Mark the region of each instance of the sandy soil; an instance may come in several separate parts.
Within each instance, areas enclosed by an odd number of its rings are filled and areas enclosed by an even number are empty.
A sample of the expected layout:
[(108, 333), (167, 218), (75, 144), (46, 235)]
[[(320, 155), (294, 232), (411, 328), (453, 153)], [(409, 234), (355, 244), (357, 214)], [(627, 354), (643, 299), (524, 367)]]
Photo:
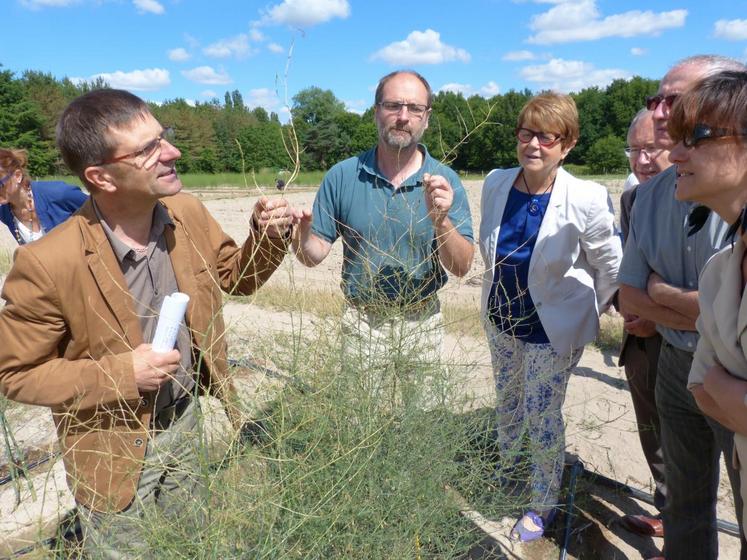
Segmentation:
[[(650, 492), (652, 482), (638, 442), (632, 405), (622, 369), (616, 366), (616, 357), (589, 346), (569, 384), (564, 410), (567, 426), (567, 451), (583, 460), (587, 468)], [(615, 524), (620, 513), (638, 513), (652, 510), (647, 505), (597, 486), (582, 485), (578, 505), (582, 515), (575, 523), (573, 557), (596, 558), (640, 558), (654, 555), (662, 544), (661, 540), (630, 535)], [(484, 406), (490, 406), (494, 397), (487, 347), (483, 338), (448, 337), (446, 351), (454, 362), (469, 365), (470, 376), (463, 389)], [(314, 269), (305, 268), (289, 256), (268, 285), (293, 285), (298, 288), (338, 290), (342, 257), (341, 243), (337, 242), (327, 260)], [(225, 315), (233, 337), (247, 337), (273, 330), (286, 332), (293, 327), (289, 314), (261, 308), (255, 305), (230, 302), (226, 307)], [(239, 243), (246, 237), (254, 196), (223, 198), (205, 195), (205, 204), (228, 233)], [(22, 447), (47, 448), (54, 444), (54, 434), (49, 431), (48, 411), (25, 407), (14, 410), (10, 420)], [(51, 518), (57, 515), (48, 506), (27, 508), (21, 515), (12, 505), (14, 499), (8, 487), (0, 488), (0, 534), (8, 534), (14, 523), (29, 526), (35, 523), (49, 526)], [(440, 294), (442, 300), (475, 309), (479, 306), (479, 283), (483, 260), (477, 255), (470, 274), (462, 280), (452, 278)], [(70, 503), (58, 466), (38, 483), (59, 497), (58, 511), (69, 509)], [(509, 558), (556, 558), (558, 550), (554, 544), (545, 542), (525, 549), (505, 550)], [(720, 490), (719, 517), (734, 522), (734, 517), (729, 488), (724, 474)], [(467, 182), (466, 187), (475, 219), (474, 228), (478, 232), (480, 182)], [(721, 558), (738, 558), (738, 539), (721, 534), (720, 539)], [(500, 542), (506, 529), (500, 520), (480, 520), (478, 511), (474, 522), (479, 523)], [(311, 207), (314, 192), (294, 192), (293, 187), (284, 195), (293, 205)], [(0, 247), (12, 247), (13, 241), (5, 231), (0, 231)], [(609, 186), (613, 199), (617, 202), (622, 181)], [(6, 462), (0, 454), (0, 464)]]

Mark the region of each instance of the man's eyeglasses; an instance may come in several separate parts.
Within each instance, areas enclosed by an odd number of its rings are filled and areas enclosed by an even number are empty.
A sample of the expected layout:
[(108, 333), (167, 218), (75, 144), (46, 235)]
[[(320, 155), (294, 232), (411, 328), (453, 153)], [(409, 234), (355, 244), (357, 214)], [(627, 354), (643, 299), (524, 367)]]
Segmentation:
[(175, 137), (175, 133), (173, 128), (169, 127), (162, 130), (161, 134), (143, 147), (143, 148), (123, 155), (108, 159), (95, 165), (104, 165), (119, 162), (129, 158), (136, 159), (140, 158), (140, 164), (134, 164), (138, 167), (143, 168), (149, 168), (155, 164), (162, 151), (162, 142), (165, 141), (173, 144)]
[(713, 128), (708, 125), (702, 124), (696, 124), (690, 136), (682, 138), (683, 145), (687, 148), (696, 148), (702, 142), (708, 140), (715, 140), (742, 137), (747, 137), (747, 130), (739, 131), (733, 129), (719, 128)]
[(550, 147), (554, 145), (559, 141), (562, 140), (562, 136), (552, 133), (532, 130), (525, 128), (516, 128), (516, 136), (519, 141), (524, 144), (530, 143), (535, 136), (542, 147)]
[(646, 97), (646, 101), (645, 105), (648, 110), (654, 111), (663, 101), (669, 109), (680, 94), (674, 94), (666, 95), (656, 94), (658, 95), (650, 96)]
[(650, 160), (652, 160), (659, 156), (662, 150), (658, 148), (654, 147), (625, 147), (625, 155), (629, 158), (637, 159), (642, 154), (646, 156)]
[(379, 106), (386, 111), (392, 113), (399, 113), (402, 109), (406, 107), (409, 114), (416, 117), (422, 117), (429, 109), (429, 107), (425, 105), (410, 103), (405, 103), (390, 101), (383, 101), (378, 103)]

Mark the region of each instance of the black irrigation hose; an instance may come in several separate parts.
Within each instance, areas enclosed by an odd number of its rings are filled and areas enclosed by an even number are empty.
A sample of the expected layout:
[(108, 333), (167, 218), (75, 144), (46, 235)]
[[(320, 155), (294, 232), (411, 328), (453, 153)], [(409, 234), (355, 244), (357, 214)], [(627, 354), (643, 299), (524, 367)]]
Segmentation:
[[(654, 505), (654, 500), (652, 495), (621, 482), (605, 476), (601, 474), (590, 471), (584, 468), (581, 474), (582, 477), (600, 485), (620, 492), (650, 505)], [(739, 527), (734, 523), (719, 519), (717, 519), (717, 527), (720, 532), (739, 538), (740, 534)]]
[[(59, 454), (55, 452), (48, 452), (40, 458), (25, 465), (21, 461), (15, 462), (15, 466), (21, 474), (21, 476), (26, 476), (27, 473), (39, 466), (48, 462), (52, 459), (58, 457)], [(0, 478), (0, 487), (10, 482), (15, 478), (10, 474)]]
[(568, 488), (568, 496), (566, 505), (565, 522), (563, 541), (559, 556), (559, 560), (566, 560), (567, 556), (567, 551), (570, 544), (573, 516), (577, 476), (585, 471), (585, 467), (581, 461), (577, 459), (571, 466), (570, 476)]

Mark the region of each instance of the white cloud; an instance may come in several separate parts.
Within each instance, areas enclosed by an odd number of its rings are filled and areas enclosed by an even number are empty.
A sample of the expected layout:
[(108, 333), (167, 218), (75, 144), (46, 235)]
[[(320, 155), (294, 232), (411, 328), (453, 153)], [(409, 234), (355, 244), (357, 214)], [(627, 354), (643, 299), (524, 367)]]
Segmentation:
[(280, 100), (275, 90), (267, 88), (259, 88), (249, 90), (248, 94), (244, 101), (246, 106), (251, 109), (258, 107), (263, 107), (269, 112), (277, 112), (277, 110), (280, 105)]
[(334, 18), (346, 19), (350, 14), (350, 6), (347, 0), (284, 0), (280, 4), (274, 5), (262, 13), (260, 24), (269, 25), (288, 25), (294, 27), (305, 28), (329, 21)]
[(249, 36), (243, 33), (233, 37), (222, 39), (209, 45), (203, 49), (203, 53), (209, 57), (220, 58), (227, 58), (233, 56), (237, 58), (244, 58), (252, 54), (256, 54), (256, 51), (249, 46)]
[(133, 3), (140, 13), (150, 13), (160, 15), (164, 13), (165, 9), (162, 4), (155, 0), (133, 0)]
[(191, 55), (183, 48), (176, 48), (168, 50), (168, 58), (172, 61), (178, 62), (182, 62), (190, 59)]
[(500, 92), (500, 88), (494, 81), (490, 81), (475, 91), (475, 89), (471, 84), (451, 83), (444, 84), (438, 91), (448, 91), (456, 93), (460, 93), (465, 97), (476, 95), (486, 98), (492, 97), (496, 95)]
[(648, 49), (644, 48), (634, 47), (630, 49), (630, 51), (631, 55), (636, 56), (642, 56), (648, 53)]
[(363, 99), (357, 99), (353, 100), (345, 100), (344, 103), (347, 111), (355, 113), (360, 115), (364, 113), (371, 105), (370, 101)]
[(447, 92), (460, 93), (466, 97), (467, 97), (473, 93), (473, 87), (469, 84), (464, 84), (453, 82), (445, 84), (439, 88), (438, 92)]
[(520, 61), (533, 60), (537, 57), (530, 51), (526, 50), (520, 50), (518, 51), (511, 51), (506, 53), (502, 58), (503, 61)]
[(250, 28), (249, 36), (252, 42), (261, 42), (265, 40), (265, 35), (258, 29), (254, 27)]
[(555, 58), (545, 64), (524, 67), (519, 74), (526, 80), (535, 83), (541, 88), (564, 92), (579, 91), (585, 88), (595, 86), (604, 87), (616, 79), (626, 79), (631, 77), (631, 73), (621, 69), (597, 69), (593, 64), (581, 61), (566, 60)]
[(74, 83), (78, 83), (82, 81), (93, 81), (100, 78), (107, 82), (112, 88), (129, 90), (134, 91), (156, 91), (171, 84), (169, 70), (154, 68), (152, 69), (136, 70), (128, 72), (118, 71), (111, 73), (101, 73), (93, 75), (87, 78), (76, 77), (71, 79)]
[(218, 96), (218, 95), (215, 91), (207, 89), (199, 93), (200, 97), (211, 99), (219, 97)]
[(484, 97), (492, 97), (500, 93), (500, 87), (494, 81), (490, 81), (480, 88), (480, 94)]
[(272, 52), (277, 54), (284, 53), (285, 49), (280, 45), (276, 43), (272, 42), (267, 45), (268, 50)]
[(80, 2), (80, 0), (20, 0), (20, 4), (24, 7), (29, 9), (36, 10), (48, 7), (67, 7)]
[(210, 66), (201, 66), (188, 70), (184, 70), (181, 72), (183, 76), (190, 80), (198, 83), (214, 85), (222, 85), (231, 83), (233, 81), (228, 74), (223, 70), (218, 72)]
[(720, 19), (714, 25), (714, 37), (732, 41), (738, 41), (747, 40), (747, 19), (739, 20), (728, 20)]
[(392, 43), (376, 52), (371, 56), (372, 60), (382, 60), (390, 64), (397, 65), (438, 64), (455, 60), (466, 62), (470, 61), (470, 55), (466, 50), (448, 45), (441, 42), (440, 33), (429, 28), (424, 31), (412, 31), (405, 40)]
[(645, 11), (633, 10), (618, 14), (602, 17), (596, 5), (596, 0), (578, 0), (578, 1), (558, 3), (546, 12), (532, 17), (530, 27), (534, 33), (527, 41), (534, 44), (552, 44), (595, 40), (610, 37), (657, 36), (664, 30), (684, 26), (688, 10), (677, 10), (655, 13), (649, 10)]

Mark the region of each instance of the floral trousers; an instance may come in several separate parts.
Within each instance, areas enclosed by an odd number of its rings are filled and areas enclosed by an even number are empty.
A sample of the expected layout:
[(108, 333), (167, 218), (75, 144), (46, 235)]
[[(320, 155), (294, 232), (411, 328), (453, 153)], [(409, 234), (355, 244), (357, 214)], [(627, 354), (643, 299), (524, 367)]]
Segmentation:
[(492, 323), (486, 325), (497, 395), (497, 441), (501, 459), (497, 470), (499, 475), (525, 476), (531, 500), (530, 508), (542, 513), (557, 505), (564, 462), (565, 441), (562, 407), (570, 374), (578, 363), (583, 352), (582, 348), (574, 350), (569, 355), (561, 356), (548, 344), (528, 343), (499, 332)]

